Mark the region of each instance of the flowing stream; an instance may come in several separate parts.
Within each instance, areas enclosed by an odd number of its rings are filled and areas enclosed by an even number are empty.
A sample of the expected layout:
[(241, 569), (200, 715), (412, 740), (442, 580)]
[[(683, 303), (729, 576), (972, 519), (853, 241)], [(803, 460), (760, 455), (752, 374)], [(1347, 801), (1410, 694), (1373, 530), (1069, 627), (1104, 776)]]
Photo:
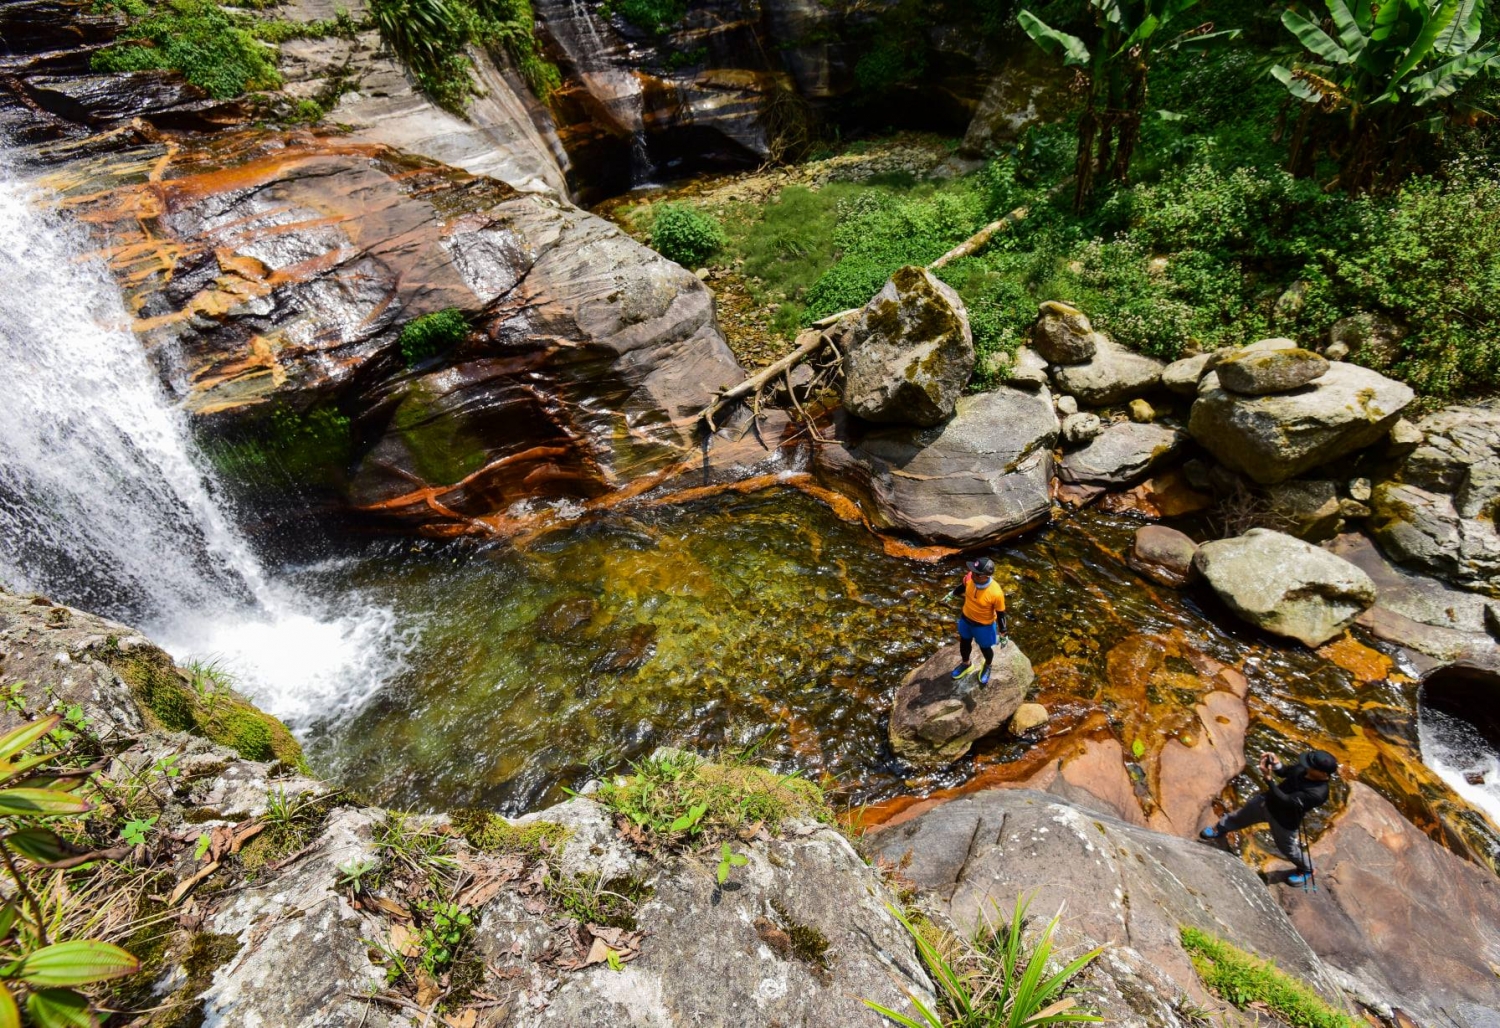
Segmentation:
[(179, 658), (221, 659), (256, 702), (293, 723), (358, 704), (377, 687), (401, 657), (391, 612), (350, 595), (335, 606), (316, 603), (270, 577), (233, 523), (196, 457), (184, 417), (170, 403), (130, 326), (117, 289), (100, 263), (89, 259), (84, 239), (44, 206), (47, 199), (0, 165), (0, 364), (0, 583), (13, 590), (31, 591), (141, 627)]

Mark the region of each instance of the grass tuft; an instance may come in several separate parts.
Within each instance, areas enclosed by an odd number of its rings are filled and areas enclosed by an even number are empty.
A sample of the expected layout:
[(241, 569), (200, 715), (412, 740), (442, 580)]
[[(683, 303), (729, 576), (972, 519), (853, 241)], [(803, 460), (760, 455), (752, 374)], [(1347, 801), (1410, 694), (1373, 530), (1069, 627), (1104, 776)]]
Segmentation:
[(1207, 987), (1226, 1001), (1241, 1008), (1254, 1004), (1265, 1004), (1278, 1019), (1295, 1028), (1357, 1028), (1358, 1022), (1329, 1005), (1310, 988), (1267, 961), (1262, 960), (1212, 935), (1188, 926), (1181, 926), (1181, 940), (1199, 976)]
[(516, 823), (492, 812), (471, 808), (464, 808), (451, 813), (451, 823), (475, 849), (489, 852), (496, 851), (518, 852), (529, 857), (539, 858), (558, 855), (573, 832), (565, 825), (543, 821)]

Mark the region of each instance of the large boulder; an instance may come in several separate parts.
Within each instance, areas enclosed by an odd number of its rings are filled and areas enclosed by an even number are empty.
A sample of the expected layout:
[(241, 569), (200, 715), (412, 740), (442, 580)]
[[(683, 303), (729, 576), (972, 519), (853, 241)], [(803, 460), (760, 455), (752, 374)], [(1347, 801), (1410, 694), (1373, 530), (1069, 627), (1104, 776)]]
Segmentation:
[(1377, 485), (1373, 491), (1371, 530), (1384, 549), (1398, 561), (1410, 564), (1463, 586), (1500, 596), (1500, 535), (1495, 526), (1500, 510), (1500, 401), (1445, 408), (1423, 418), (1414, 426), (1422, 441), (1407, 455), (1392, 478)]
[(1349, 562), (1315, 546), (1279, 532), (1256, 527), (1242, 536), (1202, 544), (1194, 558), (1194, 568), (1236, 614), (1266, 630), (1316, 647), (1338, 635), (1377, 599), (1375, 587), (1369, 576)]
[(1064, 911), (1056, 942), (1064, 960), (1094, 946), (1107, 946), (1106, 954), (1080, 979), (1081, 1001), (1121, 1028), (1185, 1028), (1198, 1023), (1189, 1008), (1214, 1006), (1180, 943), (1180, 927), (1196, 927), (1270, 960), (1331, 998), (1339, 993), (1322, 963), (1294, 929), (1254, 871), (1234, 856), (1190, 839), (1163, 835), (1040, 792), (1002, 789), (980, 792), (941, 804), (904, 823), (869, 832), (863, 840), (864, 851), (938, 897), (939, 907), (961, 930), (972, 932), (984, 917), (1007, 918), (1017, 897), (1030, 894), (1032, 916), (1043, 919)]
[(1297, 392), (1247, 397), (1222, 388), (1215, 371), (1204, 376), (1190, 413), (1189, 432), (1222, 463), (1264, 484), (1280, 482), (1379, 441), (1415, 396), (1410, 388), (1370, 370), (1346, 363), (1333, 363), (1321, 378)]
[(843, 405), (852, 413), (872, 422), (933, 427), (952, 417), (956, 403), (974, 369), (975, 353), (965, 307), (956, 292), (925, 269), (911, 266), (899, 268), (860, 313), (839, 327), (835, 337), (844, 355)]
[(837, 422), (837, 440), (816, 445), (813, 470), (823, 484), (855, 499), (873, 527), (902, 531), (929, 541), (967, 547), (1012, 536), (1046, 522), (1050, 516), (1051, 449), (1057, 440), (1058, 424), (1047, 389), (1035, 392), (1006, 388), (961, 398), (952, 421), (932, 429), (893, 427), (875, 429), (849, 418)]
[(1160, 385), (1163, 363), (1126, 349), (1102, 334), (1096, 334), (1096, 350), (1086, 362), (1055, 367), (1053, 371), (1053, 383), (1059, 391), (1076, 396), (1081, 403), (1092, 406), (1102, 406), (1127, 400), (1155, 389)]
[(1087, 316), (1076, 308), (1057, 301), (1047, 301), (1040, 305), (1039, 318), (1032, 331), (1032, 347), (1049, 363), (1063, 365), (1083, 363), (1093, 357), (1103, 338), (1092, 326)]
[[(194, 146), (155, 147), (78, 166), (65, 184), (105, 245), (142, 339), (200, 428), (225, 446), (252, 447), (272, 465), (300, 446), (296, 462), (329, 464), (354, 506), (413, 522), (458, 521), (494, 513), (522, 499), (596, 496), (696, 453), (693, 422), (718, 389), (744, 378), (716, 327), (711, 297), (695, 276), (637, 244), (612, 225), (578, 209), (385, 148), (297, 132), (242, 133)], [(454, 308), (464, 314), (468, 329), (425, 351), (400, 342), (403, 330), (415, 318)], [(308, 450), (298, 417), (334, 433)], [(150, 183), (137, 174), (142, 159), (156, 162)]]
[(1065, 456), (1058, 466), (1058, 477), (1069, 483), (1114, 486), (1130, 485), (1146, 477), (1152, 470), (1179, 453), (1191, 440), (1186, 433), (1163, 425), (1128, 422), (1119, 422), (1111, 425), (1084, 447)]
[(1277, 895), (1299, 933), (1329, 966), (1341, 973), (1359, 998), (1378, 1009), (1396, 1007), (1423, 1024), (1491, 1028), (1500, 1022), (1500, 882), (1491, 872), (1466, 861), (1432, 841), (1368, 786), (1351, 784), (1348, 804), (1331, 830), (1312, 846), (1318, 891), (1278, 890)]
[(979, 685), (976, 670), (956, 681), (950, 674), (960, 663), (958, 642), (948, 644), (905, 678), (894, 697), (888, 736), (895, 751), (909, 761), (921, 765), (944, 764), (964, 756), (975, 741), (1005, 725), (1018, 710), (1034, 678), (1030, 662), (1014, 643), (1006, 640), (995, 652), (990, 682)]
[(1307, 350), (1292, 348), (1269, 350), (1243, 350), (1224, 357), (1216, 362), (1213, 368), (1224, 388), (1242, 395), (1256, 396), (1293, 391), (1325, 375), (1330, 364), (1322, 356)]

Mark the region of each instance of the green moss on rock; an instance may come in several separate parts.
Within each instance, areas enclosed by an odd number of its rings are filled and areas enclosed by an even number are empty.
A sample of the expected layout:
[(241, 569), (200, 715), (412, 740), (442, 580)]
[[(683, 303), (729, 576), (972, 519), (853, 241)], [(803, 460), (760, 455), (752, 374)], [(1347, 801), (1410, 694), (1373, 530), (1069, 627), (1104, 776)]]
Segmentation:
[(234, 750), (247, 760), (278, 761), (297, 767), (306, 765), (301, 747), (283, 723), (258, 709), (249, 702), (221, 685), (201, 698), (191, 685), (191, 679), (174, 664), (165, 652), (154, 647), (138, 647), (128, 651), (115, 649), (105, 654), (105, 662), (127, 683), (146, 717), (158, 727), (195, 734)]
[(558, 854), (572, 834), (572, 830), (564, 825), (543, 821), (516, 823), (492, 812), (471, 808), (463, 808), (451, 814), (451, 822), (474, 848), (486, 851), (512, 851), (538, 857)]

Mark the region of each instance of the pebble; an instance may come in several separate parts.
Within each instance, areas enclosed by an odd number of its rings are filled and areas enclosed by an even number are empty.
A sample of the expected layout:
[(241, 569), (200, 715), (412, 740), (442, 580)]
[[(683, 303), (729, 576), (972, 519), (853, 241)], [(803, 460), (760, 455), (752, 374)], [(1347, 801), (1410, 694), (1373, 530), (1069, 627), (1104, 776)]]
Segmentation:
[(1078, 413), (1079, 408), (1077, 399), (1071, 395), (1063, 394), (1056, 397), (1055, 406), (1058, 413), (1064, 416), (1069, 416)]
[(1138, 423), (1149, 423), (1155, 420), (1156, 412), (1146, 400), (1138, 398), (1131, 401), (1129, 405), (1129, 415), (1131, 420)]

